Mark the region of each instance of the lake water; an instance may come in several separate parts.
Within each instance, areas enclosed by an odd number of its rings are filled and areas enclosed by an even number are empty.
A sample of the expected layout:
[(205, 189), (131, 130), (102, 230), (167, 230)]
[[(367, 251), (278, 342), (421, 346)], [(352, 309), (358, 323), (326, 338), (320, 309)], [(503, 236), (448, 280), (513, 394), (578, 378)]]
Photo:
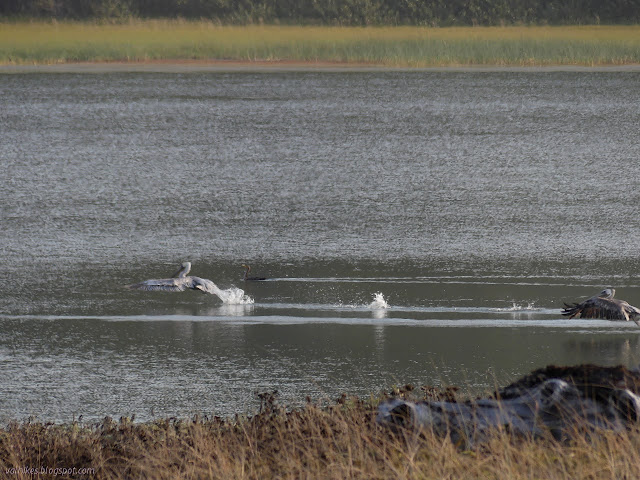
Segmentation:
[[(640, 363), (640, 333), (633, 323), (564, 319), (559, 313), (564, 301), (578, 301), (612, 285), (631, 304), (640, 304), (639, 251), (640, 72), (357, 72), (0, 74), (0, 155), (1, 159), (0, 300), (0, 420), (35, 418), (63, 422), (135, 414), (137, 420), (197, 414), (226, 416), (257, 411), (256, 392), (278, 390), (281, 404), (297, 406), (308, 396), (318, 402), (330, 401), (345, 393), (366, 397), (398, 385), (457, 385), (470, 392), (485, 392), (547, 364), (591, 363), (634, 366)], [(221, 289), (243, 288), (253, 304), (225, 304), (217, 296), (191, 291), (176, 293), (130, 291), (123, 286), (143, 280), (170, 276), (184, 260), (193, 263), (192, 274), (213, 280)], [(265, 282), (243, 283), (241, 263), (251, 263), (254, 274), (269, 277)], [(375, 294), (381, 292), (389, 308), (372, 306)]]

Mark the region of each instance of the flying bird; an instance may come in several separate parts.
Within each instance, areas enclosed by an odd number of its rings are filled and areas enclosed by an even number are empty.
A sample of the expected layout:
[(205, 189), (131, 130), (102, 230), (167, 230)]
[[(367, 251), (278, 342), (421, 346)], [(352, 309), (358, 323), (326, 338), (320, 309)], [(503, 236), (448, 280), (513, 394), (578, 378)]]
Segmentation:
[(210, 280), (194, 276), (188, 276), (191, 266), (191, 262), (183, 262), (177, 272), (171, 278), (161, 279), (152, 279), (128, 286), (129, 289), (148, 291), (160, 291), (179, 292), (188, 289), (199, 290), (205, 293), (214, 294), (217, 289), (216, 285)]
[(568, 304), (565, 303), (565, 307), (562, 311), (562, 315), (572, 318), (576, 317), (583, 318), (594, 318), (612, 320), (633, 320), (640, 328), (640, 309), (631, 305), (626, 301), (614, 298), (615, 293), (615, 289), (611, 288), (607, 288), (596, 295), (580, 303)]
[(251, 273), (251, 268), (250, 266), (246, 264), (242, 264), (242, 266), (245, 270), (243, 277), (244, 282), (245, 281), (261, 281), (266, 280), (266, 277), (263, 277), (249, 276), (250, 271)]

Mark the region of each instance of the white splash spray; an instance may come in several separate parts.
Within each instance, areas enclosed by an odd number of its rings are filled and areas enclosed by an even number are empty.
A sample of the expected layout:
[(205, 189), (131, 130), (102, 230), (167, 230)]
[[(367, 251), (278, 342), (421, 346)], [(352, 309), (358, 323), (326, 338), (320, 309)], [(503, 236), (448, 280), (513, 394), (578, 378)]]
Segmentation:
[(370, 309), (378, 310), (385, 309), (389, 308), (389, 305), (381, 292), (380, 292), (373, 294), (374, 299), (373, 301), (369, 306)]
[(242, 305), (253, 304), (254, 300), (250, 296), (246, 295), (242, 289), (236, 287), (232, 287), (228, 289), (222, 290), (216, 286), (212, 289), (212, 293), (216, 295), (221, 299), (224, 304), (235, 305)]
[(514, 302), (513, 303), (512, 307), (496, 308), (497, 311), (513, 312), (518, 311), (523, 311), (534, 310), (536, 309), (535, 304), (534, 302), (529, 303), (525, 306), (519, 305)]

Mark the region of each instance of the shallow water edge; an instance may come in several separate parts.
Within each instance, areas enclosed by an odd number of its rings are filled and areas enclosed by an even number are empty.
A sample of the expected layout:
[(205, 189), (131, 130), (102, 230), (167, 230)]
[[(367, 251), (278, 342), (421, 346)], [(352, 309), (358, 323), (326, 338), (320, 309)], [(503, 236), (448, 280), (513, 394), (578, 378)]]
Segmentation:
[(352, 72), (466, 72), (474, 73), (489, 72), (539, 73), (558, 72), (640, 72), (640, 64), (624, 65), (600, 65), (592, 66), (574, 65), (528, 66), (471, 65), (426, 67), (399, 67), (363, 64), (331, 62), (250, 62), (228, 61), (185, 61), (131, 62), (88, 62), (41, 65), (0, 65), (0, 74), (23, 73), (188, 73), (242, 73), (324, 72), (328, 73), (335, 72), (345, 73)]

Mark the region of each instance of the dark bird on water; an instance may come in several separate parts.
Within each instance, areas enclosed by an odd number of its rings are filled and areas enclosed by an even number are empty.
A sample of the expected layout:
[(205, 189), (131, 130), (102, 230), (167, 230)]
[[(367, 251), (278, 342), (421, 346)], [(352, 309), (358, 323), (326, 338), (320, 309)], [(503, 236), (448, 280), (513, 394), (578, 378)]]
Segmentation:
[(194, 276), (188, 276), (191, 266), (191, 262), (183, 262), (177, 272), (171, 278), (161, 279), (152, 279), (128, 286), (129, 289), (148, 291), (160, 291), (179, 292), (188, 289), (199, 290), (205, 293), (214, 294), (217, 289), (216, 285), (210, 280)]
[(598, 294), (580, 303), (568, 304), (565, 303), (565, 307), (562, 311), (562, 315), (572, 318), (576, 317), (583, 318), (596, 318), (600, 319), (634, 321), (640, 328), (640, 309), (631, 305), (626, 301), (614, 298), (615, 292), (614, 288), (607, 288)]
[(261, 281), (266, 280), (266, 277), (249, 276), (250, 271), (251, 273), (251, 268), (250, 266), (246, 264), (242, 264), (242, 266), (245, 270), (243, 277), (244, 282), (245, 281)]

